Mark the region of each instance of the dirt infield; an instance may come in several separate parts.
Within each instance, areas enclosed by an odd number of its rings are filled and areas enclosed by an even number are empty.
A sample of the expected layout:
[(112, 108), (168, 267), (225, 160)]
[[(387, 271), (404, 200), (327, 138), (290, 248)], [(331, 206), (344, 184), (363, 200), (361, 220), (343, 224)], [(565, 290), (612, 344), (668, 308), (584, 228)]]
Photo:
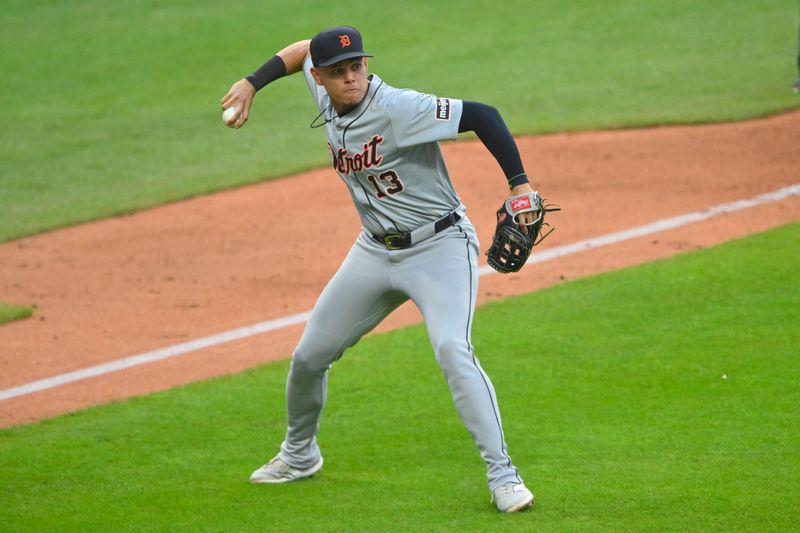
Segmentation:
[[(0, 245), (0, 300), (36, 306), (34, 318), (0, 326), (0, 390), (257, 323), (308, 311), (347, 251), (360, 226), (348, 194), (330, 169), (172, 204), (128, 216), (75, 227)], [(537, 252), (768, 192), (800, 182), (800, 111), (769, 118), (734, 124), (551, 135), (518, 140), (535, 187), (565, 210), (550, 217), (557, 229)], [(300, 324), (159, 361), (0, 401), (0, 427), (37, 420), (99, 403), (160, 390), (288, 357), (303, 328)], [(720, 215), (701, 222), (531, 265), (514, 275), (481, 277), (480, 302), (529, 291), (571, 279), (704, 247), (800, 219), (800, 196)], [(491, 156), (476, 142), (446, 143), (444, 153), (454, 181), (485, 249), (494, 227), (493, 212), (504, 197), (501, 173)], [(420, 321), (417, 311), (407, 304), (378, 328), (382, 330)]]

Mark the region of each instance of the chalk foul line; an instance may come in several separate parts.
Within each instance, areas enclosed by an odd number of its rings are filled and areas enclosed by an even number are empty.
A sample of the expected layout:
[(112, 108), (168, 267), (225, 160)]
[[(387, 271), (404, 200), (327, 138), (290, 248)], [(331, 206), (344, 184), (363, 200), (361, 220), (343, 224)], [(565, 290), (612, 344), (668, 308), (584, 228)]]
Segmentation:
[[(279, 318), (243, 327), (182, 343), (43, 379), (0, 391), (0, 401), (55, 388), (63, 385), (145, 364), (175, 357), (294, 325), (307, 323), (310, 311)], [(529, 262), (540, 263), (577, 253), (676, 228), (711, 218), (722, 214), (735, 212), (769, 203), (778, 202), (793, 196), (800, 195), (800, 184), (795, 184), (751, 198), (719, 205), (700, 211), (692, 212), (648, 224), (545, 250), (534, 254)], [(496, 272), (487, 265), (478, 269), (479, 277)]]

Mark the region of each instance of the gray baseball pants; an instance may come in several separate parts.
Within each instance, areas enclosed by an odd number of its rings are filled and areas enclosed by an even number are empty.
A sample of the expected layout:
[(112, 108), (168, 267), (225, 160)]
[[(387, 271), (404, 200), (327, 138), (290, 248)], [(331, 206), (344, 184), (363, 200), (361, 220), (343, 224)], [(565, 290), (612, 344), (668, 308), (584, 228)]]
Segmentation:
[(337, 272), (320, 295), (293, 356), (286, 387), (288, 426), (279, 457), (296, 468), (306, 468), (317, 462), (321, 455), (316, 439), (321, 414), (326, 398), (327, 372), (332, 363), (401, 304), (410, 298), (422, 312), (437, 361), (447, 381), (458, 413), (475, 442), (486, 465), (490, 491), (510, 481), (521, 482), (507, 451), (495, 392), (491, 382), (474, 355), (470, 338), (477, 291), (477, 261), (479, 246), (472, 224), (466, 218), (457, 224), (407, 249), (391, 251), (362, 232)]

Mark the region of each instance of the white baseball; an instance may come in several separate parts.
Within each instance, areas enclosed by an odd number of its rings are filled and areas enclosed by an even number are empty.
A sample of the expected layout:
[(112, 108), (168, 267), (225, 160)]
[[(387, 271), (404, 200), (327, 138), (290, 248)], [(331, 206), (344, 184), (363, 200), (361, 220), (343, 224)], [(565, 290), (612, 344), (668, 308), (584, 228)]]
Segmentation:
[(230, 125), (234, 120), (235, 115), (236, 117), (237, 111), (237, 107), (229, 107), (223, 111), (222, 118), (226, 125)]

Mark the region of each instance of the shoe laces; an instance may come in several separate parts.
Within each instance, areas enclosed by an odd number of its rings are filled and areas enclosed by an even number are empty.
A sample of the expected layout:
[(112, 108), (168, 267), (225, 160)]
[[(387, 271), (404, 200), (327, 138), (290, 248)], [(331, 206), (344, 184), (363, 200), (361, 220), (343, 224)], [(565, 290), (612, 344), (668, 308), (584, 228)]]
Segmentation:
[(268, 468), (275, 470), (282, 473), (288, 472), (291, 468), (290, 465), (279, 458), (275, 457), (268, 465)]
[(514, 492), (515, 487), (523, 484), (519, 483), (509, 482), (494, 490), (491, 495), (490, 503), (495, 503), (495, 496), (502, 496), (512, 492)]

